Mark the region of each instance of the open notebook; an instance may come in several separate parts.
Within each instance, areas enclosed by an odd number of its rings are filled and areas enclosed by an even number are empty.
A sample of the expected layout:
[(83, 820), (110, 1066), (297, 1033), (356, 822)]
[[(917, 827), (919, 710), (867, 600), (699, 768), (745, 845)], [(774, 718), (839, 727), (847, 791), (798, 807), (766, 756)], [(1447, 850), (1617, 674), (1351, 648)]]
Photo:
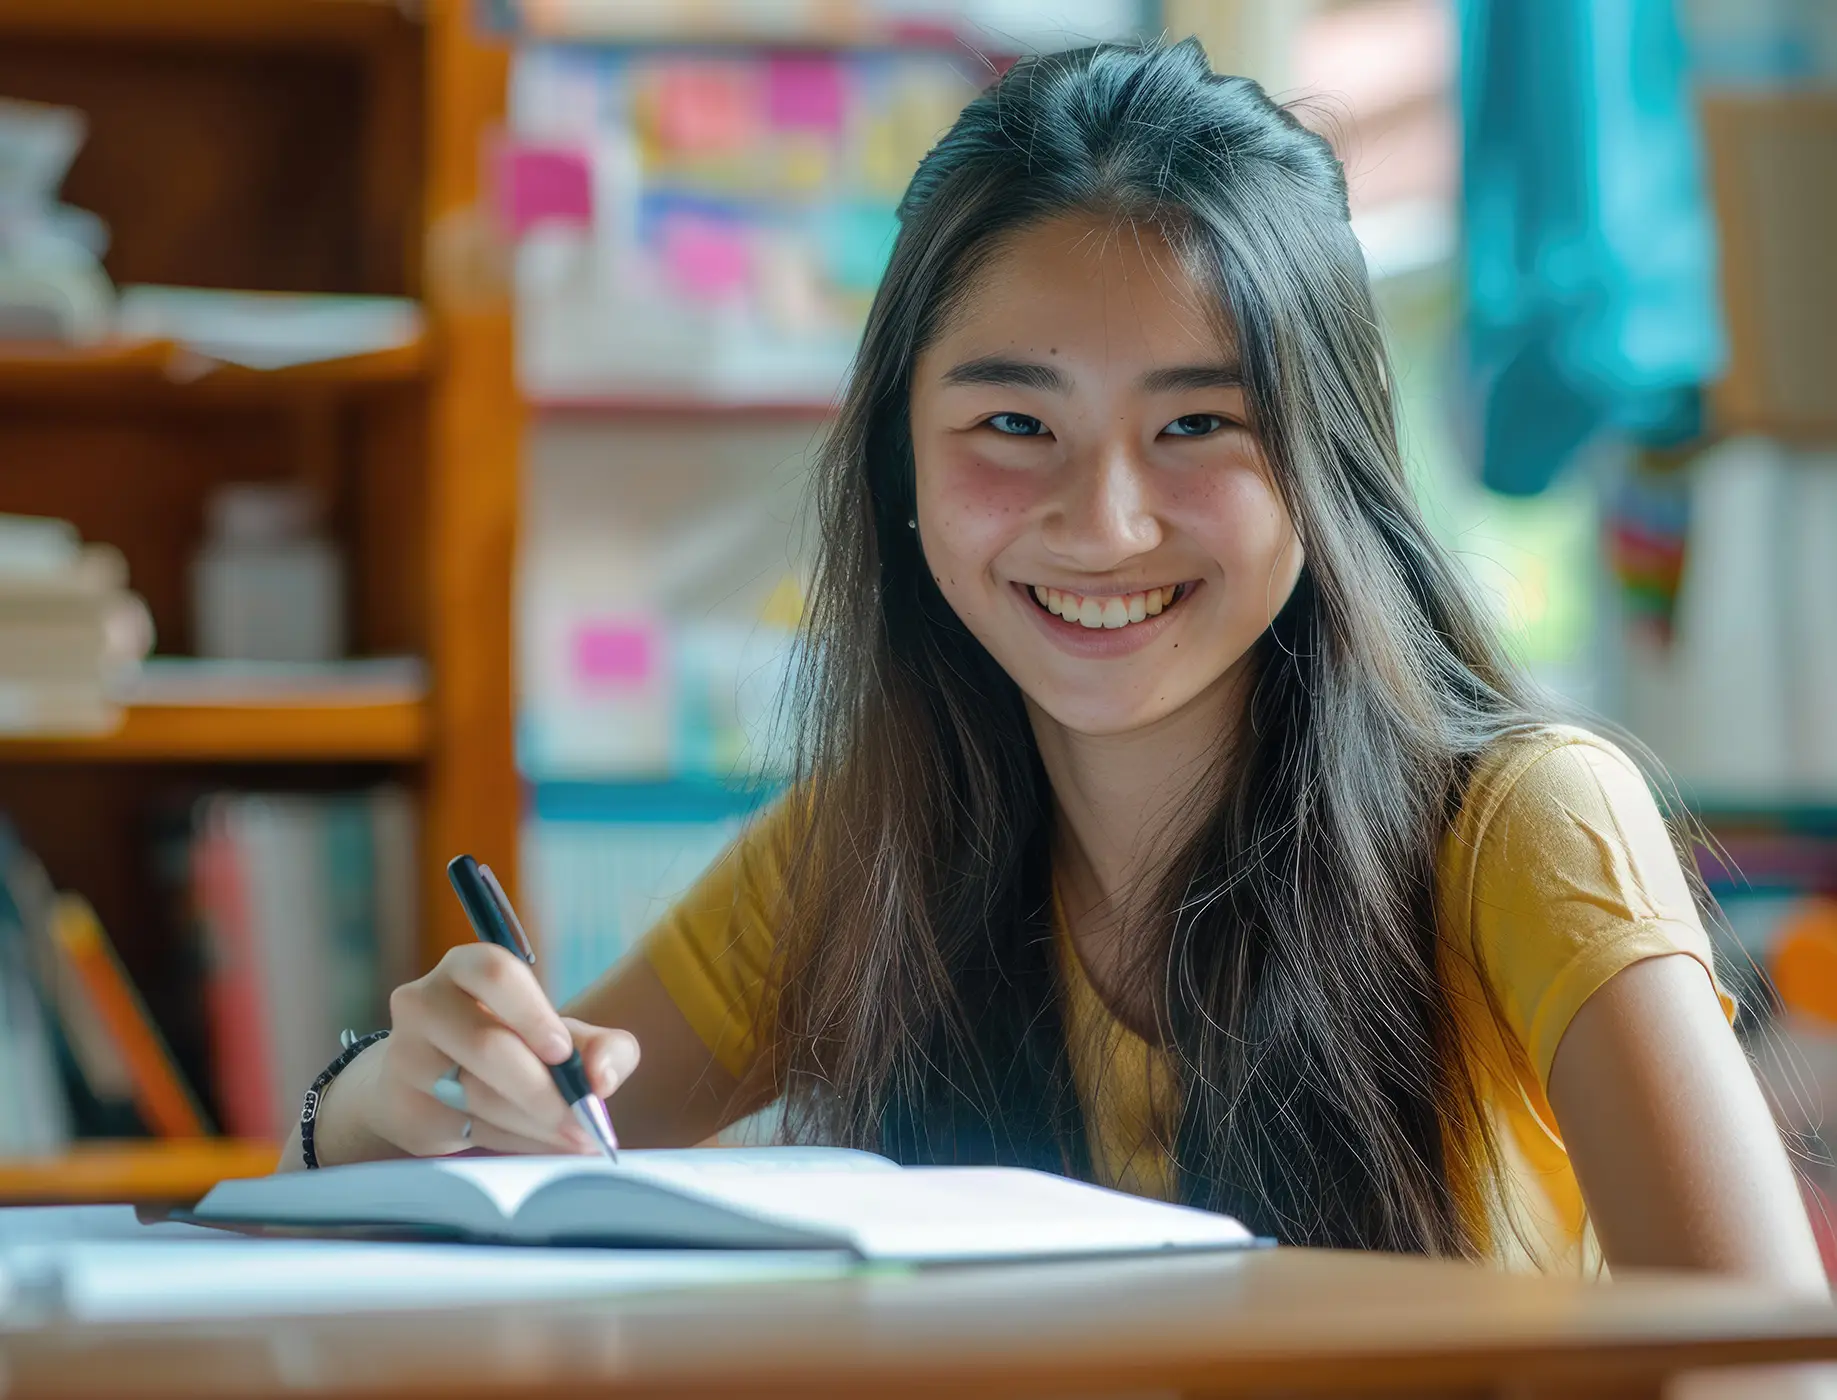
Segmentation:
[(445, 1158), (368, 1163), (221, 1183), (190, 1212), (201, 1223), (505, 1243), (733, 1249), (842, 1249), (874, 1261), (939, 1262), (1241, 1247), (1256, 1242), (1240, 1223), (1223, 1215), (1146, 1200), (1040, 1172), (980, 1167), (901, 1167), (873, 1154), (836, 1149), (764, 1148), (621, 1152), (617, 1165), (589, 1157)]

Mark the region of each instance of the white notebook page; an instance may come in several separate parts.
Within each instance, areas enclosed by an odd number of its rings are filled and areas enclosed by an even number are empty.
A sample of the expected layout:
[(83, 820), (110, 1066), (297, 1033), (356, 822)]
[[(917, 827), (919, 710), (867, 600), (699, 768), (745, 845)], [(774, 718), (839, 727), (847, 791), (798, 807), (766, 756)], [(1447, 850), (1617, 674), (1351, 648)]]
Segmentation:
[(454, 1158), (430, 1159), (426, 1166), (471, 1182), (488, 1195), (507, 1218), (514, 1215), (531, 1195), (553, 1181), (599, 1173), (649, 1178), (724, 1198), (727, 1194), (725, 1183), (739, 1177), (792, 1174), (800, 1176), (819, 1170), (825, 1174), (900, 1173), (893, 1162), (873, 1154), (842, 1149), (784, 1147), (756, 1149), (637, 1150), (622, 1152), (617, 1165), (591, 1155)]
[(1040, 1172), (977, 1168), (909, 1168), (893, 1172), (809, 1172), (794, 1174), (736, 1174), (709, 1185), (709, 1193), (738, 1209), (851, 1237), (869, 1259), (907, 1260), (996, 1258), (1168, 1247), (1227, 1247), (1251, 1243), (1251, 1235), (1239, 1222), (1223, 1215), (1141, 1199)]

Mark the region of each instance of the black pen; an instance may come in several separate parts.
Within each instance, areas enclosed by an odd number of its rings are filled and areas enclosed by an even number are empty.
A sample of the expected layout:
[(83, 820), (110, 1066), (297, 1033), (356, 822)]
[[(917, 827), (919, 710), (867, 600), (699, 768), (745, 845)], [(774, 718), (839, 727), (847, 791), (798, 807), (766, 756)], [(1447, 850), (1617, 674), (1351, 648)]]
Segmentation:
[[(533, 948), (502, 887), (489, 868), (465, 853), (452, 859), (447, 868), (449, 878), (478, 938), (506, 949), (533, 967), (535, 960)], [(609, 1161), (618, 1162), (617, 1141), (604, 1103), (592, 1090), (577, 1047), (565, 1062), (549, 1066), (550, 1074), (577, 1121), (583, 1126)]]

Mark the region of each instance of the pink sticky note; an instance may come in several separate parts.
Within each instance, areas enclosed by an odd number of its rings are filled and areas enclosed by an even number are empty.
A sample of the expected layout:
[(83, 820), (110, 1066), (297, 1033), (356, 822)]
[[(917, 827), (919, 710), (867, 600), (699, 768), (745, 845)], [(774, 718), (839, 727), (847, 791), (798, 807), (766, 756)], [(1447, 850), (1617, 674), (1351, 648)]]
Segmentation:
[(498, 189), (500, 213), (513, 236), (519, 237), (537, 223), (552, 221), (589, 226), (593, 220), (592, 175), (589, 155), (578, 148), (507, 143), (498, 154)]
[(690, 153), (730, 151), (750, 145), (757, 130), (756, 91), (748, 68), (729, 63), (674, 63), (657, 74), (656, 117), (658, 136), (667, 148)]
[(591, 688), (629, 688), (644, 684), (657, 669), (658, 651), (655, 629), (646, 623), (618, 622), (582, 623), (573, 636), (573, 660), (576, 679)]
[(835, 59), (821, 56), (779, 55), (769, 58), (766, 68), (766, 109), (769, 122), (777, 129), (813, 130), (828, 133), (839, 132), (844, 124), (846, 103), (842, 66)]
[(744, 289), (751, 279), (751, 253), (743, 230), (738, 226), (688, 213), (673, 213), (661, 223), (661, 247), (664, 264), (673, 281), (686, 293), (701, 300), (719, 300)]

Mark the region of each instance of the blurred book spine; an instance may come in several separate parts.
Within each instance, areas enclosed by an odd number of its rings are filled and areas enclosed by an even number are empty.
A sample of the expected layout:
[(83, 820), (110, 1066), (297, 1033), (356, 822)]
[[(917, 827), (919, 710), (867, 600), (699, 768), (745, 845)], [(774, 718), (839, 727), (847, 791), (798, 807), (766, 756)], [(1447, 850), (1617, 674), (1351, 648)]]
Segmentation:
[(0, 1154), (15, 1156), (56, 1154), (68, 1144), (75, 1127), (65, 1076), (76, 1068), (70, 1045), (56, 1016), (51, 954), (44, 921), (50, 883), (9, 824), (0, 823)]
[(42, 863), (5, 820), (0, 820), (0, 1155), (59, 1152), (74, 1138), (158, 1136), (195, 1137), (211, 1133), (210, 1123), (91, 905), (79, 895), (57, 892)]
[(711, 782), (642, 784), (559, 783), (538, 785), (525, 827), (523, 860), (532, 924), (543, 946), (539, 964), (548, 992), (560, 1004), (576, 996), (633, 949), (644, 933), (686, 892), (737, 836), (749, 815), (774, 794), (770, 786), (732, 786)]
[(164, 1137), (195, 1137), (209, 1134), (210, 1126), (89, 903), (77, 894), (58, 895), (51, 914), (51, 931), (62, 971), (73, 991), (63, 1004), (76, 1014), (66, 1017), (67, 1032), (81, 1024), (86, 1041), (99, 1029), (106, 1040), (106, 1048), (92, 1047), (84, 1058), (103, 1072), (91, 1078), (112, 1081), (118, 1064), (141, 1120), (151, 1132)]
[(385, 1023), (387, 992), (412, 969), (415, 914), (413, 899), (414, 836), (411, 800), (400, 788), (383, 787), (355, 795), (219, 793), (201, 800), (194, 812), (190, 864), (194, 911), (207, 958), (206, 1003), (217, 1096), (226, 1132), (276, 1141), (289, 1131), (303, 1090), (337, 1051), (340, 1030), (367, 1031)]

